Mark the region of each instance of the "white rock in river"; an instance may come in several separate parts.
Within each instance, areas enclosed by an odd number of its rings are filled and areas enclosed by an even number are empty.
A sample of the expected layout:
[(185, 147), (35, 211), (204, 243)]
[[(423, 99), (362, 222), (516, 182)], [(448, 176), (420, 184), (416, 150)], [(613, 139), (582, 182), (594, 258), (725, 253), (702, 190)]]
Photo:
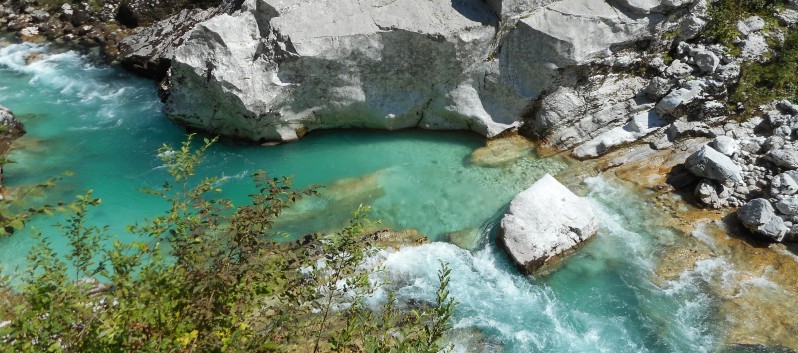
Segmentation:
[(613, 49), (652, 37), (657, 24), (666, 19), (662, 14), (640, 15), (618, 10), (611, 2), (599, 0), (524, 0), (489, 2), (508, 22), (502, 25), (489, 6), (481, 0), (246, 0), (240, 10), (231, 15), (223, 14), (196, 25), (181, 46), (174, 52), (165, 111), (172, 119), (219, 134), (257, 140), (295, 140), (305, 132), (319, 128), (360, 127), (391, 129), (414, 127), (434, 129), (468, 129), (490, 137), (519, 124), (525, 108), (547, 88), (563, 66), (585, 64), (594, 59), (610, 55)]
[(596, 233), (599, 226), (598, 221), (587, 199), (577, 196), (551, 176), (547, 174), (526, 190), (517, 195), (511, 202), (508, 212), (501, 221), (498, 240), (521, 271), (527, 274), (541, 267), (548, 260), (576, 246)]

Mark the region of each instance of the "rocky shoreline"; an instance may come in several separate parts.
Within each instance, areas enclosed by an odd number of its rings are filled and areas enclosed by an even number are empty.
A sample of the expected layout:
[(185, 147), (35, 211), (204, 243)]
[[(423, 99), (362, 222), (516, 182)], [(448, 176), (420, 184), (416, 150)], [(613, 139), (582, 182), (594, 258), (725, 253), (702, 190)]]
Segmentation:
[[(278, 6), (262, 0), (182, 3), (182, 7), (157, 10), (155, 5), (142, 1), (65, 4), (48, 7), (10, 0), (0, 5), (0, 24), (23, 40), (47, 39), (87, 46), (102, 46), (105, 57), (143, 75), (160, 80), (166, 113), (175, 121), (214, 133), (259, 141), (291, 141), (314, 129), (343, 127), (469, 129), (491, 138), (515, 130), (540, 142), (541, 148), (569, 152), (575, 159), (596, 159), (611, 153), (617, 156), (603, 168), (617, 167), (664, 150), (678, 150), (685, 158), (662, 172), (668, 176), (660, 187), (693, 194), (697, 203), (710, 208), (740, 208), (739, 218), (750, 231), (775, 242), (798, 240), (798, 149), (794, 141), (798, 127), (798, 106), (782, 99), (757, 107), (734, 106), (730, 94), (739, 87), (743, 68), (755, 62), (767, 62), (778, 56), (776, 47), (798, 23), (798, 1), (789, 1), (767, 20), (754, 15), (738, 21), (732, 48), (702, 36), (710, 17), (708, 0), (656, 1), (565, 0), (537, 2), (464, 0), (418, 4), (408, 1), (339, 6), (332, 12), (323, 12), (328, 0), (292, 1)], [(319, 26), (310, 29), (295, 18), (318, 17)]]
[[(773, 46), (785, 42), (790, 30), (798, 24), (798, 2), (790, 1), (768, 20), (753, 15), (737, 22), (733, 48), (701, 36), (710, 18), (707, 0), (629, 1), (568, 0), (543, 2), (459, 0), (452, 3), (436, 1), (422, 4), (407, 1), (341, 6), (331, 13), (321, 12), (328, 0), (294, 1), (277, 6), (262, 0), (237, 2), (191, 2), (180, 8), (158, 10), (147, 2), (66, 3), (50, 8), (29, 2), (7, 1), (0, 6), (0, 24), (23, 40), (46, 39), (88, 46), (102, 46), (105, 57), (147, 77), (160, 79), (166, 113), (181, 124), (215, 133), (259, 141), (291, 141), (314, 129), (342, 127), (468, 129), (492, 138), (513, 129), (540, 142), (541, 148), (568, 152), (577, 159), (596, 159), (612, 153), (616, 157), (602, 167), (611, 169), (669, 149), (684, 157), (662, 172), (668, 177), (658, 186), (693, 194), (697, 203), (710, 208), (740, 208), (739, 218), (749, 230), (774, 242), (798, 240), (798, 149), (794, 141), (798, 127), (798, 106), (783, 99), (757, 107), (732, 106), (730, 95), (740, 84), (743, 68), (754, 62), (766, 62), (779, 54)], [(294, 18), (310, 16), (320, 19), (318, 28), (308, 28)], [(349, 23), (335, 20), (345, 15)]]
[[(751, 63), (766, 63), (779, 55), (777, 48), (798, 24), (798, 1), (788, 1), (771, 18), (749, 15), (734, 24), (737, 34), (731, 47), (701, 35), (710, 17), (707, 0), (637, 1), (633, 0), (489, 1), (349, 1), (313, 0), (280, 2), (249, 0), (240, 3), (226, 2), (219, 7), (196, 6), (133, 22), (129, 3), (106, 2), (100, 10), (87, 4), (69, 4), (50, 10), (7, 2), (0, 8), (0, 24), (24, 40), (46, 39), (102, 48), (106, 58), (140, 74), (159, 80), (167, 114), (181, 124), (215, 133), (264, 143), (292, 141), (315, 129), (357, 127), (388, 129), (417, 128), (470, 130), (495, 140), (517, 132), (538, 142), (538, 148), (567, 153), (590, 168), (610, 172), (658, 194), (663, 200), (673, 195), (708, 210), (690, 214), (677, 212), (689, 234), (702, 217), (716, 221), (731, 213), (737, 214), (727, 224), (741, 223), (759, 241), (781, 243), (798, 241), (798, 104), (781, 98), (750, 108), (731, 98)], [(530, 273), (542, 263), (567, 251), (556, 246), (543, 260), (519, 256), (518, 265)], [(728, 314), (738, 306), (748, 311), (757, 306), (754, 299), (737, 300), (736, 293), (729, 294)], [(682, 256), (688, 267), (697, 265), (703, 254), (722, 250), (704, 250)], [(763, 262), (750, 266), (763, 273), (773, 254), (754, 249)], [(301, 18), (319, 19), (316, 27), (308, 28)], [(569, 243), (569, 248), (588, 238), (589, 234)]]

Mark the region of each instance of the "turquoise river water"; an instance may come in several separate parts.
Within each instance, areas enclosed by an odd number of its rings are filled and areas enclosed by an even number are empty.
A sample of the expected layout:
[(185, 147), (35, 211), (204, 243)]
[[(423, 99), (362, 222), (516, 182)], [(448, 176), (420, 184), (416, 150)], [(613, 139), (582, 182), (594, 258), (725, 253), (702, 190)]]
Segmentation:
[[(531, 154), (499, 169), (470, 165), (469, 154), (483, 144), (481, 138), (464, 133), (409, 131), (404, 132), (330, 131), (311, 134), (298, 142), (270, 148), (222, 142), (211, 148), (202, 174), (228, 176), (225, 195), (240, 201), (249, 191), (248, 175), (258, 169), (266, 169), (273, 175), (293, 175), (296, 185), (327, 184), (321, 197), (304, 202), (287, 214), (281, 227), (294, 235), (338, 227), (360, 203), (373, 206), (373, 218), (394, 229), (414, 228), (435, 240), (443, 240), (445, 233), (476, 229), (484, 239), (475, 251), (467, 251), (443, 241), (381, 254), (401, 298), (428, 299), (434, 295), (439, 258), (452, 266), (452, 293), (460, 303), (454, 319), (456, 352), (714, 352), (721, 349), (720, 329), (713, 316), (717, 300), (702, 292), (700, 283), (688, 277), (656, 286), (650, 278), (660, 249), (679, 240), (671, 232), (646, 226), (646, 204), (633, 193), (599, 178), (587, 179), (587, 195), (601, 218), (601, 231), (553, 274), (538, 278), (521, 277), (490, 239), (497, 215), (515, 194), (532, 184), (541, 174), (565, 168), (562, 160), (537, 158)], [(32, 183), (72, 170), (76, 175), (63, 179), (50, 197), (68, 200), (88, 189), (104, 200), (91, 221), (108, 226), (124, 240), (124, 226), (162, 209), (163, 203), (138, 191), (144, 187), (157, 187), (165, 178), (165, 172), (159, 168), (155, 150), (164, 143), (178, 145), (186, 132), (165, 119), (152, 82), (136, 78), (117, 69), (94, 65), (74, 52), (53, 53), (44, 45), (6, 43), (0, 50), (0, 103), (12, 109), (26, 125), (28, 132), (10, 158), (17, 162), (6, 167), (6, 182), (11, 186)], [(24, 255), (31, 246), (31, 237), (24, 233), (0, 240), (0, 263), (8, 274), (24, 263)], [(50, 226), (52, 218), (33, 222), (59, 249), (65, 243)], [(32, 53), (42, 54), (37, 60), (25, 63)]]

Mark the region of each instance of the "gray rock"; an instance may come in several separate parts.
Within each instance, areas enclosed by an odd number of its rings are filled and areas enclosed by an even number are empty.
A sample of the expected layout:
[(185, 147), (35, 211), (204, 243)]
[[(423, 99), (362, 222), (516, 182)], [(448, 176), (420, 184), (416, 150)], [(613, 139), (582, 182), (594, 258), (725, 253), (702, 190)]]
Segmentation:
[(741, 47), (740, 57), (746, 60), (751, 60), (762, 61), (764, 58), (764, 54), (768, 52), (769, 48), (766, 38), (762, 35), (758, 33), (752, 33), (742, 42)]
[(577, 158), (593, 158), (601, 155), (613, 148), (621, 145), (633, 142), (653, 132), (662, 127), (667, 125), (667, 122), (663, 120), (652, 110), (638, 113), (629, 120), (625, 125), (611, 129), (601, 134), (576, 148), (572, 154)]
[(765, 139), (763, 144), (762, 144), (765, 149), (769, 151), (772, 150), (776, 150), (781, 149), (785, 146), (786, 142), (783, 137), (779, 136), (775, 136), (771, 135), (766, 138)]
[(704, 91), (708, 85), (702, 80), (691, 80), (682, 85), (681, 87), (672, 91), (656, 104), (656, 108), (661, 115), (670, 115), (677, 111), (678, 108), (685, 106), (704, 97)]
[(786, 240), (785, 238), (789, 230), (789, 228), (781, 217), (775, 216), (770, 219), (769, 222), (761, 226), (757, 230), (757, 232), (777, 242), (782, 242)]
[(775, 208), (779, 210), (783, 214), (790, 216), (798, 216), (798, 196), (793, 196), (789, 197), (781, 199), (775, 203)]
[(701, 203), (710, 207), (717, 209), (729, 206), (729, 202), (728, 198), (732, 194), (722, 186), (717, 186), (713, 181), (706, 179), (702, 179), (696, 187), (694, 193)]
[(740, 152), (740, 146), (737, 141), (733, 138), (726, 136), (718, 136), (710, 142), (710, 146), (719, 152), (727, 156), (732, 157)]
[(741, 222), (748, 227), (753, 227), (755, 228), (763, 225), (769, 222), (771, 218), (775, 216), (774, 210), (770, 202), (765, 199), (759, 198), (749, 201), (748, 203), (738, 210), (737, 215)]
[(484, 0), (494, 13), (504, 20), (508, 20), (510, 18), (514, 18), (530, 13), (559, 0)]
[[(538, 58), (561, 67), (584, 62), (598, 56), (607, 56), (607, 50), (614, 46), (631, 43), (644, 37), (650, 37), (655, 25), (665, 19), (661, 14), (655, 14), (644, 16), (623, 13), (609, 2), (590, 0), (563, 0), (551, 4), (521, 19), (514, 33), (525, 36), (527, 41), (536, 45)], [(532, 30), (527, 31), (526, 27)]]
[[(416, 127), (435, 129), (467, 129), (490, 137), (519, 126), (522, 111), (552, 83), (561, 67), (584, 64), (610, 56), (614, 50), (652, 37), (657, 25), (666, 19), (662, 14), (636, 15), (618, 9), (607, 2), (588, 0), (537, 1), (531, 0), (499, 1), (463, 0), (288, 0), (277, 2), (246, 0), (240, 10), (230, 15), (223, 14), (196, 25), (173, 55), (165, 111), (172, 120), (220, 134), (256, 140), (294, 141), (308, 131), (321, 128), (358, 127), (393, 129)], [(496, 34), (500, 23), (493, 12), (500, 13), (503, 23)], [(307, 25), (307, 18), (313, 18), (313, 25)]]
[(707, 22), (700, 17), (696, 15), (691, 14), (684, 19), (680, 24), (679, 31), (679, 38), (686, 40), (692, 39), (698, 36), (701, 31), (706, 26)]
[(710, 122), (718, 122), (726, 120), (726, 115), (728, 112), (726, 105), (722, 102), (714, 100), (704, 102), (701, 107), (701, 116), (702, 120)]
[(776, 16), (782, 26), (792, 26), (798, 23), (798, 11), (791, 9), (784, 9), (776, 14)]
[(782, 148), (770, 150), (765, 157), (768, 160), (780, 167), (786, 168), (792, 170), (798, 168), (798, 150), (795, 149), (794, 146), (789, 145), (789, 148)]
[(34, 21), (39, 22), (45, 22), (49, 19), (50, 15), (46, 11), (40, 10), (35, 10), (31, 13), (31, 17)]
[(645, 84), (643, 79), (612, 74), (607, 76), (598, 76), (592, 77), (582, 85), (575, 87), (562, 86), (541, 98), (539, 106), (531, 120), (526, 121), (527, 127), (539, 138), (545, 140), (551, 146), (563, 150), (573, 148), (590, 140), (610, 129), (626, 123), (630, 116), (651, 110), (651, 104), (636, 97)]
[(712, 52), (708, 50), (704, 49), (699, 49), (691, 53), (696, 65), (705, 73), (710, 74), (716, 70), (720, 63), (720, 58)]
[[(26, 133), (24, 126), (9, 109), (1, 105), (0, 106), (0, 155), (5, 155), (10, 148), (13, 142)], [(0, 168), (0, 188), (3, 184), (3, 170), (1, 165)], [(2, 199), (2, 195), (0, 195), (0, 199)]]
[(685, 165), (690, 172), (697, 176), (707, 178), (724, 182), (728, 180), (735, 182), (742, 182), (742, 169), (732, 160), (706, 144), (702, 149), (689, 156), (685, 162)]
[(665, 74), (673, 78), (682, 79), (687, 77), (691, 75), (694, 70), (694, 68), (688, 64), (683, 62), (679, 59), (675, 59), (671, 64), (665, 71)]
[(501, 221), (498, 240), (507, 251), (511, 258), (521, 271), (528, 274), (539, 268), (549, 260), (576, 246), (589, 238), (597, 232), (599, 224), (589, 202), (584, 198), (578, 197), (551, 176), (547, 174), (528, 189), (516, 196), (510, 204), (508, 212)]
[(672, 88), (674, 85), (674, 80), (662, 77), (654, 77), (649, 81), (644, 90), (644, 91), (648, 97), (654, 100), (658, 100), (665, 96)]
[(782, 110), (789, 114), (798, 114), (798, 107), (794, 104), (787, 100), (783, 100), (778, 102), (777, 103), (777, 107)]
[(750, 201), (743, 206), (738, 210), (737, 215), (741, 222), (751, 231), (765, 236), (775, 241), (782, 241), (788, 230), (782, 219), (775, 214), (774, 209), (770, 202), (765, 199), (759, 198)]
[(160, 80), (165, 76), (173, 58), (175, 49), (181, 45), (187, 39), (188, 33), (196, 24), (209, 19), (215, 13), (211, 10), (190, 10), (186, 9), (169, 18), (148, 26), (139, 27), (130, 35), (125, 37), (118, 45), (120, 52), (119, 61), (127, 68), (140, 74)]
[(705, 122), (691, 121), (690, 122), (680, 119), (673, 122), (668, 128), (668, 133), (671, 139), (678, 139), (686, 136), (699, 137), (699, 136), (706, 137), (715, 137), (708, 125)]
[(0, 105), (0, 154), (4, 153), (12, 142), (26, 133), (24, 126), (8, 108)]
[(727, 84), (731, 84), (737, 82), (741, 74), (741, 69), (739, 65), (735, 63), (730, 63), (728, 64), (719, 66), (716, 70), (712, 77), (717, 81), (726, 83)]
[(778, 136), (783, 138), (786, 140), (791, 140), (792, 130), (789, 125), (783, 125), (776, 128), (772, 131), (772, 135)]
[(757, 16), (752, 16), (748, 18), (743, 20), (742, 20), (737, 23), (737, 28), (742, 36), (747, 36), (752, 33), (757, 32), (765, 28), (765, 21), (761, 17)]
[(781, 173), (773, 178), (771, 182), (771, 194), (776, 195), (792, 195), (798, 192), (798, 181), (795, 180), (791, 174), (785, 173)]

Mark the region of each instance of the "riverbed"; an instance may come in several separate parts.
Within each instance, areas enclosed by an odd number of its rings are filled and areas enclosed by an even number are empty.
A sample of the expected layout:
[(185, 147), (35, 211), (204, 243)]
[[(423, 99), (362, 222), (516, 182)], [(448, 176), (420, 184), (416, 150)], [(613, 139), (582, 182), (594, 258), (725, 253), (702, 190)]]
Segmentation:
[[(697, 275), (694, 262), (676, 270), (677, 276), (660, 276), (663, 258), (697, 240), (667, 225), (667, 217), (637, 191), (599, 175), (578, 173), (574, 163), (558, 156), (540, 157), (532, 145), (518, 147), (511, 156), (485, 157), (483, 138), (466, 132), (337, 130), (311, 133), (298, 142), (274, 146), (261, 146), (222, 140), (210, 149), (199, 176), (224, 176), (223, 196), (242, 203), (253, 190), (249, 175), (262, 168), (274, 176), (292, 176), (296, 186), (323, 185), (320, 196), (305, 200), (283, 215), (277, 228), (293, 237), (338, 229), (361, 204), (374, 209), (370, 217), (390, 229), (413, 229), (427, 236), (432, 243), (380, 254), (400, 299), (428, 300), (435, 295), (439, 259), (452, 267), (451, 292), (458, 303), (454, 320), (453, 342), (457, 352), (714, 352), (726, 350), (729, 322), (720, 309), (725, 299), (712, 288), (713, 275)], [(97, 63), (75, 52), (55, 50), (45, 45), (4, 43), (0, 51), (0, 103), (11, 108), (24, 123), (29, 133), (17, 142), (5, 170), (7, 186), (13, 188), (66, 174), (46, 196), (48, 201), (69, 200), (89, 189), (103, 201), (90, 218), (95, 225), (107, 225), (118, 240), (129, 240), (124, 226), (165, 210), (162, 201), (139, 190), (161, 186), (167, 175), (159, 163), (156, 150), (165, 143), (176, 147), (187, 134), (163, 116), (154, 83)], [(511, 198), (548, 172), (589, 198), (601, 221), (599, 233), (549, 274), (532, 277), (521, 276), (494, 242), (496, 222)], [(52, 225), (58, 218), (36, 218), (29, 230), (0, 240), (0, 262), (6, 275), (25, 265), (25, 255), (32, 246), (31, 231), (39, 231), (58, 249), (63, 250), (67, 242)], [(702, 270), (723, 274), (725, 257), (702, 257)], [(748, 288), (781, 291), (779, 284), (757, 275)]]

